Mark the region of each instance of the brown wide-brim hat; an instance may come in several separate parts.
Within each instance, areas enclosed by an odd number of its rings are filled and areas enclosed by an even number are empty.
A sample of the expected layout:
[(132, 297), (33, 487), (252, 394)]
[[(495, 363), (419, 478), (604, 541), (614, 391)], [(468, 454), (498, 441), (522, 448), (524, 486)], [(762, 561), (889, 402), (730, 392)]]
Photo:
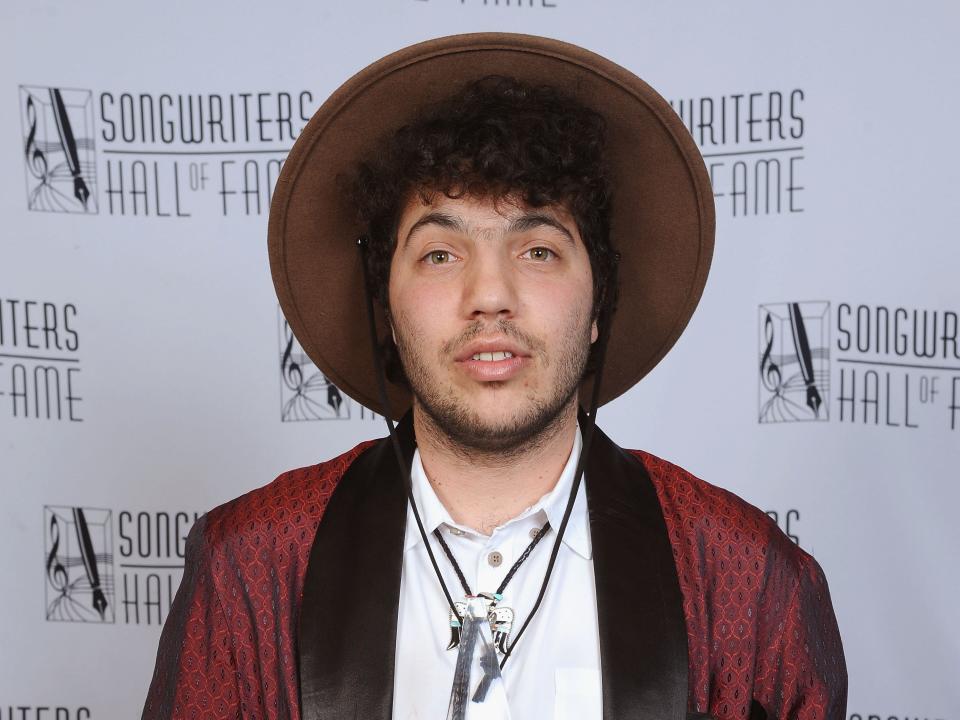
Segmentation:
[[(315, 113), (294, 145), (277, 180), (270, 213), (268, 238), (271, 270), (281, 308), (304, 351), (330, 381), (361, 404), (381, 414), (388, 414), (380, 401), (365, 308), (365, 286), (356, 242), (360, 232), (356, 211), (343, 190), (343, 178), (352, 175), (360, 161), (370, 159), (382, 141), (426, 108), (475, 80), (491, 75), (510, 76), (527, 83), (551, 85), (604, 116), (607, 127), (607, 158), (613, 186), (611, 244), (621, 254), (619, 306), (612, 323), (599, 400), (602, 405), (627, 391), (653, 368), (676, 342), (692, 315), (702, 293), (712, 256), (715, 218), (711, 185), (698, 149), (677, 115), (660, 95), (631, 72), (588, 50), (552, 39), (509, 33), (478, 33), (446, 37), (410, 46), (371, 64), (343, 84)], [(408, 390), (388, 382), (389, 414), (398, 419), (409, 407), (412, 399)], [(387, 336), (383, 318), (378, 316), (380, 337)], [(588, 377), (580, 391), (583, 398), (591, 385)]]

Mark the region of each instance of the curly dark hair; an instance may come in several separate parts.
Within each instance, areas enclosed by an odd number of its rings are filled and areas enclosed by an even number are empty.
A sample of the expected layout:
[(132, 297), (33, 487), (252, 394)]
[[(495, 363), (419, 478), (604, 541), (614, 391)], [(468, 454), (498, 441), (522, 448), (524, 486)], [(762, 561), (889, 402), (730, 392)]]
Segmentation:
[[(369, 290), (389, 314), (387, 286), (401, 212), (416, 192), (427, 203), (435, 192), (454, 198), (468, 196), (518, 199), (530, 207), (561, 205), (571, 213), (588, 252), (592, 269), (594, 315), (602, 325), (610, 320), (615, 304), (616, 289), (608, 286), (616, 256), (609, 239), (611, 184), (605, 158), (605, 124), (602, 116), (550, 86), (533, 86), (508, 77), (490, 76), (474, 82), (426, 111), (385, 140), (374, 158), (360, 164), (351, 182), (351, 194), (367, 243), (366, 259)], [(391, 337), (382, 344), (387, 361), (388, 376), (394, 382), (405, 383)], [(593, 351), (587, 372), (594, 370)]]

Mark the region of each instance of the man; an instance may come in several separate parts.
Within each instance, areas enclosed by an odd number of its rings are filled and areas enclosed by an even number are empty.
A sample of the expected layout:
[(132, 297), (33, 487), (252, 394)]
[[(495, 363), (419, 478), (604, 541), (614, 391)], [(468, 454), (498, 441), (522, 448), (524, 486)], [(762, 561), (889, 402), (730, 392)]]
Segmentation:
[[(283, 474), (271, 484), (212, 511), (191, 532), (184, 579), (163, 635), (144, 717), (373, 718), (500, 717), (527, 718), (843, 718), (847, 672), (825, 581), (816, 562), (786, 538), (760, 510), (656, 457), (618, 448), (593, 425), (598, 406), (627, 390), (662, 358), (687, 323), (703, 289), (713, 245), (712, 194), (701, 158), (669, 106), (638, 78), (600, 57), (554, 40), (486, 33), (431, 41), (386, 57), (349, 81), (317, 112), (292, 151), (277, 186), (270, 222), (271, 262), (280, 303), (304, 349), (338, 388), (388, 417), (404, 417), (388, 439), (364, 444), (331, 461)], [(475, 643), (483, 670), (470, 681), (465, 672)]]

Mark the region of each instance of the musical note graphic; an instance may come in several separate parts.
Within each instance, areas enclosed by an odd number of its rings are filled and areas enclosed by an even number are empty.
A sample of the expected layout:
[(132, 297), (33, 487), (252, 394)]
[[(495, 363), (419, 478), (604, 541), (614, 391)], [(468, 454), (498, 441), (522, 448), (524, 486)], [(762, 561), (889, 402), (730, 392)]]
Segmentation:
[(27, 172), (28, 209), (42, 211), (90, 213), (97, 213), (96, 191), (96, 163), (93, 131), (92, 93), (88, 91), (21, 86), (24, 132), (24, 153)]
[(25, 148), (28, 171), (43, 184), (47, 183), (48, 173), (48, 165), (45, 153), (37, 144), (36, 140), (37, 134), (37, 112), (33, 97), (28, 96), (26, 102), (26, 114), (29, 127)]
[(775, 393), (779, 390), (782, 380), (782, 376), (778, 365), (771, 360), (771, 352), (773, 347), (774, 337), (774, 326), (772, 318), (768, 312), (764, 322), (764, 332), (766, 341), (766, 345), (761, 360), (761, 378), (764, 385), (768, 390)]
[[(110, 510), (88, 510), (78, 507), (47, 507), (44, 512), (48, 517), (46, 566), (47, 588), (46, 619), (56, 621), (99, 622), (114, 622), (112, 600), (114, 591), (112, 543), (110, 532)], [(92, 513), (94, 520), (88, 520), (88, 513)]]
[(60, 531), (58, 521), (55, 514), (51, 518), (49, 533), (51, 541), (51, 548), (48, 554), (46, 566), (48, 580), (58, 592), (63, 593), (67, 587), (68, 583), (68, 575), (66, 569), (60, 561), (58, 556), (58, 552), (60, 544)]
[[(829, 304), (824, 302), (797, 303), (793, 302), (762, 306), (760, 367), (759, 367), (761, 394), (759, 421), (763, 423), (805, 420), (827, 420), (825, 401), (829, 385), (829, 355), (828, 324)], [(817, 342), (812, 342), (809, 330), (812, 322), (817, 331)]]
[(283, 421), (317, 420), (326, 419), (350, 419), (350, 406), (339, 389), (311, 362), (297, 342), (287, 322), (281, 315), (281, 375), (283, 386), (283, 395), (281, 417)]

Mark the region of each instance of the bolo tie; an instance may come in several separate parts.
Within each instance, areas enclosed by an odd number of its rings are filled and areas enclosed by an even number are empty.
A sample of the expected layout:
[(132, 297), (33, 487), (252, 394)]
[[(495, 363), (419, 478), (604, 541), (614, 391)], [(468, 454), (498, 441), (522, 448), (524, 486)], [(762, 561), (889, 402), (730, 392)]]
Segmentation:
[[(551, 551), (546, 571), (533, 607), (510, 643), (502, 636), (502, 657), (498, 663), (493, 639), (496, 626), (496, 615), (492, 627), (488, 608), (499, 593), (471, 597), (467, 583), (442, 538), (435, 534), (455, 568), (467, 595), (463, 603), (454, 602), (441, 572), (427, 535), (413, 494), (410, 470), (412, 458), (405, 458), (392, 418), (386, 386), (386, 377), (380, 355), (371, 287), (366, 259), (368, 240), (362, 235), (357, 241), (360, 254), (368, 329), (380, 402), (396, 458), (405, 482), (409, 505), (435, 574), (450, 610), (451, 628), (457, 630), (459, 649), (447, 720), (464, 720), (469, 702), (484, 703), (493, 684), (502, 685), (501, 672), (512, 655), (520, 639), (541, 607), (581, 482), (594, 433), (609, 332), (610, 319), (600, 325), (598, 341), (598, 357), (581, 451), (563, 515)], [(550, 527), (546, 523), (519, 562), (514, 564), (513, 573)], [(473, 693), (469, 692), (471, 674), (476, 664), (483, 674)], [(617, 253), (607, 287), (615, 291), (619, 258)], [(497, 701), (505, 703), (505, 693), (493, 694)], [(474, 652), (480, 644), (479, 658)], [(508, 572), (507, 583), (513, 575)]]
[(482, 599), (493, 636), (493, 644), (499, 654), (505, 655), (507, 650), (506, 643), (514, 621), (514, 612), (512, 608), (500, 605), (503, 600), (505, 589), (518, 570), (550, 528), (549, 521), (537, 530), (529, 544), (504, 577), (496, 591), (492, 593), (482, 592), (475, 595), (471, 589), (460, 567), (438, 528), (433, 533), (458, 577), (465, 595), (465, 599), (454, 603), (457, 614), (451, 612), (450, 619), (451, 637), (447, 649), (451, 650), (459, 645), (462, 627), (462, 617), (466, 611), (469, 600), (475, 597)]

